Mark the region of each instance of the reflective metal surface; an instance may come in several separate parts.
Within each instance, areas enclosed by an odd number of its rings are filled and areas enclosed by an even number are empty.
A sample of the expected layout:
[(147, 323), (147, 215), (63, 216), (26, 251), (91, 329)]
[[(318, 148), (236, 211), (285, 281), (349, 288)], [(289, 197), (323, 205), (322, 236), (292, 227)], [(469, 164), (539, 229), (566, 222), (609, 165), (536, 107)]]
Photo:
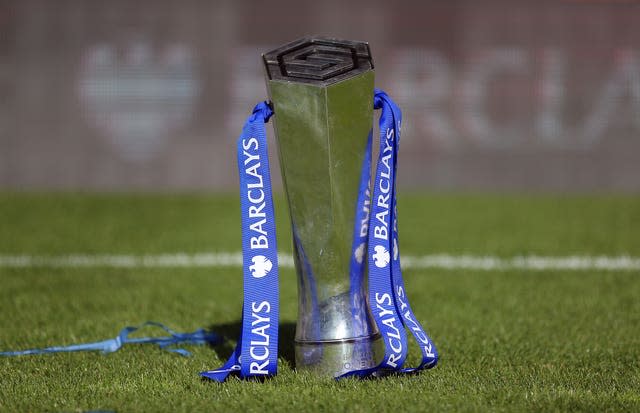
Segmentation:
[[(353, 71), (343, 71), (350, 63), (348, 53), (336, 52), (340, 55), (334, 60), (324, 43), (321, 48), (296, 44), (297, 49), (305, 52), (294, 57), (296, 68), (295, 76), (286, 76), (286, 70), (267, 79), (269, 94), (275, 110), (274, 122), (284, 185), (288, 201), (293, 233), (295, 263), (298, 276), (299, 308), (296, 332), (296, 368), (309, 369), (324, 375), (336, 376), (350, 370), (372, 367), (381, 359), (379, 334), (368, 309), (365, 273), (351, 274), (352, 248), (360, 176), (368, 138), (372, 128), (374, 73), (371, 65), (363, 67), (354, 59)], [(332, 61), (336, 67), (337, 76), (322, 77), (331, 71)], [(323, 73), (300, 79), (301, 66), (303, 77), (317, 69)]]

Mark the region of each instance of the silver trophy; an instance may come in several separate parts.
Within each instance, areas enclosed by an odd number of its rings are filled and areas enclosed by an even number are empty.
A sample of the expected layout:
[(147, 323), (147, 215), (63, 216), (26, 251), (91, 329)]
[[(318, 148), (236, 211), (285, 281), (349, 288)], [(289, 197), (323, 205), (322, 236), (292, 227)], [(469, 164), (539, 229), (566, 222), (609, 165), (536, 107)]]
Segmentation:
[(296, 368), (314, 371), (323, 375), (338, 376), (349, 371), (374, 367), (380, 362), (384, 351), (381, 339), (368, 305), (365, 265), (358, 266), (353, 263), (366, 262), (366, 245), (354, 241), (359, 224), (358, 197), (363, 166), (369, 165), (367, 146), (373, 123), (374, 69), (368, 43), (313, 37), (298, 40), (263, 55), (269, 95), (275, 114), (274, 121), (283, 181), (288, 203), (293, 234), (294, 256), (298, 282), (299, 306), (295, 338)]

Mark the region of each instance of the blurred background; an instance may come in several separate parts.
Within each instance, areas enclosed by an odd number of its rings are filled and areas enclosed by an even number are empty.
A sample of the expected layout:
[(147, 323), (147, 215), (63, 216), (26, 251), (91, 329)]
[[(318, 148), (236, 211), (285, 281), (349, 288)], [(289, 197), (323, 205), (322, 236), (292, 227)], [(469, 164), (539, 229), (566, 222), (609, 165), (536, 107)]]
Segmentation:
[(405, 114), (399, 183), (405, 189), (519, 191), (640, 192), (640, 9), (637, 2), (593, 0), (479, 1), (470, 0), (428, 1), (248, 1), (0, 0), (0, 188), (14, 190), (191, 190), (236, 191), (235, 140), (251, 107), (266, 96), (260, 54), (310, 33), (370, 42), (376, 66), (376, 83), (398, 101)]

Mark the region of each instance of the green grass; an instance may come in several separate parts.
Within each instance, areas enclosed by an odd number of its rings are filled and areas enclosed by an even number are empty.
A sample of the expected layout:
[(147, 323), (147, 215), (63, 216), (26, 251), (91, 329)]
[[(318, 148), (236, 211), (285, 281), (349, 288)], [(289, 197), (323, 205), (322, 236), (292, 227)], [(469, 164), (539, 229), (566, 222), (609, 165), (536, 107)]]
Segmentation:
[[(449, 271), (435, 269), (406, 271), (405, 280), (416, 316), (423, 321), (442, 354), (438, 368), (416, 376), (334, 382), (295, 372), (290, 357), (292, 343), (289, 336), (297, 313), (294, 271), (281, 271), (281, 324), (284, 336), (279, 376), (263, 383), (232, 381), (222, 384), (199, 380), (197, 372), (222, 365), (233, 342), (214, 348), (194, 346), (192, 358), (183, 358), (149, 346), (128, 346), (113, 354), (79, 353), (0, 358), (0, 412), (98, 410), (131, 411), (363, 411), (636, 411), (640, 410), (640, 273), (631, 271)], [(58, 268), (0, 269), (0, 349), (18, 349), (113, 338), (121, 327), (155, 319), (184, 332), (204, 326), (234, 337), (237, 330), (242, 298), (240, 269), (192, 268), (168, 269)], [(565, 256), (571, 254), (640, 256), (640, 197), (577, 196), (413, 195), (399, 199), (402, 252), (414, 255), (439, 253), (511, 256), (525, 254)], [(128, 254), (217, 251), (238, 251), (240, 244), (238, 205), (235, 196), (166, 195), (0, 194), (0, 254), (57, 255), (75, 253), (124, 253)], [(290, 250), (286, 211), (278, 209), (280, 250)], [(419, 353), (413, 347), (409, 361), (415, 364)]]

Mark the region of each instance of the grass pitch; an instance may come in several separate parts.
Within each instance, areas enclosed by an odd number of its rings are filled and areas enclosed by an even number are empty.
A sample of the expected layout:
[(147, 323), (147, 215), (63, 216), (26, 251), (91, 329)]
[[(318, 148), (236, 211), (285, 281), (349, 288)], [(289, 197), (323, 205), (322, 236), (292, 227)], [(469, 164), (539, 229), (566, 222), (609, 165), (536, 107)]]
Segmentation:
[[(437, 368), (412, 377), (391, 377), (375, 380), (323, 380), (293, 371), (291, 335), (296, 314), (295, 274), (287, 268), (281, 272), (281, 356), (278, 376), (263, 383), (230, 380), (222, 385), (200, 379), (197, 372), (222, 365), (239, 330), (242, 287), (240, 268), (0, 268), (0, 351), (95, 341), (114, 337), (122, 327), (156, 319), (182, 332), (204, 326), (228, 336), (228, 342), (215, 348), (192, 346), (193, 358), (183, 358), (148, 345), (128, 346), (113, 354), (79, 353), (0, 358), (0, 411), (272, 411), (534, 411), (640, 411), (640, 273), (636, 271), (501, 271), (428, 269), (404, 271), (411, 304), (438, 347), (442, 358)], [(403, 254), (544, 255), (623, 255), (640, 256), (640, 199), (631, 197), (579, 196), (415, 195), (400, 198), (400, 244)], [(0, 255), (130, 254), (191, 253), (213, 251), (234, 252), (240, 249), (239, 218), (237, 196), (160, 195), (0, 194)], [(291, 251), (286, 211), (277, 208), (280, 251)], [(414, 346), (408, 364), (416, 364), (419, 353)]]

